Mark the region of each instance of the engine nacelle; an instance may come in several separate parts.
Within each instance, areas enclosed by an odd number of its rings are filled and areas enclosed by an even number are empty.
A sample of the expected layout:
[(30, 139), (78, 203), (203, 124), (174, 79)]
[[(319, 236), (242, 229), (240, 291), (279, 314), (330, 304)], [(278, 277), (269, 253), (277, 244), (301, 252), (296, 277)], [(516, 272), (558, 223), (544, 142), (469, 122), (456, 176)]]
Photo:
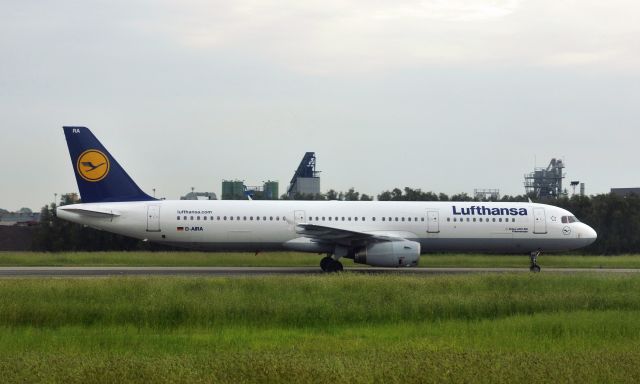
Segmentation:
[(366, 264), (371, 266), (388, 267), (404, 267), (417, 266), (419, 261), (421, 247), (419, 243), (414, 241), (405, 240), (403, 241), (391, 241), (372, 243), (365, 248), (358, 251), (354, 257), (354, 262), (362, 264)]

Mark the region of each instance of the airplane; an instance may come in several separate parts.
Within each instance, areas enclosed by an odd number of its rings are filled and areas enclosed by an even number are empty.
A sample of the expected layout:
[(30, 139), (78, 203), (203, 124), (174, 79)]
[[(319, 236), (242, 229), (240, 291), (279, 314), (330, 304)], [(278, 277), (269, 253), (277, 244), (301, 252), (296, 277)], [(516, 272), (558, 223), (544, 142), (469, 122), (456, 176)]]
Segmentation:
[(554, 206), (534, 203), (482, 202), (312, 201), (287, 200), (273, 201), (245, 200), (159, 200), (145, 194), (87, 127), (65, 126), (64, 131), (82, 203), (60, 206), (56, 210), (57, 216), (65, 220), (110, 232), (143, 240), (198, 250), (228, 250), (257, 252), (275, 250), (310, 252), (326, 255), (320, 261), (320, 268), (327, 273), (344, 270), (340, 258), (352, 259), (356, 263), (379, 267), (413, 267), (418, 265), (420, 255), (429, 252), (452, 252), (522, 253), (530, 256), (530, 271), (538, 272), (542, 269), (536, 261), (541, 252), (567, 251), (587, 246), (597, 239), (596, 231), (576, 218), (570, 211)]

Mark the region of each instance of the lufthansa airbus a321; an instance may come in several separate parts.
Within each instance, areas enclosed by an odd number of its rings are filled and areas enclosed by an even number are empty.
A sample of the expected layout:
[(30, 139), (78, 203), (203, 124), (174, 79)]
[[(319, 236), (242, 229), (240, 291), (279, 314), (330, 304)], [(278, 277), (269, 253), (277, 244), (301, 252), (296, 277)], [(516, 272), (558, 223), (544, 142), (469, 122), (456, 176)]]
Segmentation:
[(530, 270), (536, 272), (541, 271), (536, 259), (542, 251), (553, 252), (577, 249), (591, 244), (598, 236), (592, 228), (578, 220), (571, 212), (554, 206), (532, 203), (478, 202), (395, 202), (301, 201), (157, 200), (144, 193), (87, 127), (63, 127), (82, 203), (57, 207), (57, 217), (95, 228), (143, 240), (202, 250), (241, 250), (245, 251), (290, 250), (325, 254), (320, 263), (322, 270), (330, 272), (342, 270), (341, 257), (352, 259), (357, 263), (385, 267), (409, 267), (418, 265), (420, 253), (449, 251), (464, 252), (519, 253), (530, 255)]

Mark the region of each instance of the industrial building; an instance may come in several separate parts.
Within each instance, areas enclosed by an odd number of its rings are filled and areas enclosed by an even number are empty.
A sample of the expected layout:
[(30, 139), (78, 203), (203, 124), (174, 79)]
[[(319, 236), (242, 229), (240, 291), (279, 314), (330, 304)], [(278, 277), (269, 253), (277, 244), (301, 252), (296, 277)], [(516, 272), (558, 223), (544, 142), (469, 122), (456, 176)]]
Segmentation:
[(196, 192), (192, 191), (183, 196), (180, 197), (180, 200), (217, 200), (217, 195), (213, 192)]
[(23, 208), (16, 212), (11, 212), (4, 210), (0, 210), (0, 225), (5, 226), (29, 226), (38, 224), (40, 220), (40, 212), (33, 212), (28, 208)]
[(287, 194), (289, 198), (293, 198), (296, 194), (311, 195), (315, 195), (320, 194), (320, 182), (319, 171), (316, 171), (316, 159), (315, 152), (306, 152), (301, 161), (292, 178), (289, 186), (287, 190)]
[(630, 195), (635, 194), (636, 196), (640, 196), (640, 188), (611, 188), (610, 194), (621, 197), (626, 197)]
[(246, 186), (243, 180), (222, 180), (222, 200), (240, 200), (249, 198), (263, 200), (277, 200), (279, 197), (279, 182), (269, 180), (264, 182), (262, 186)]
[(271, 181), (269, 180), (263, 183), (263, 199), (268, 200), (275, 200), (279, 198), (279, 182), (275, 181)]
[(474, 189), (474, 198), (481, 201), (489, 200), (490, 201), (496, 201), (500, 199), (500, 193), (499, 189)]
[(547, 168), (535, 168), (534, 171), (524, 176), (525, 180), (524, 184), (527, 195), (540, 199), (557, 198), (567, 194), (567, 191), (562, 189), (562, 182), (565, 175), (563, 171), (565, 167), (564, 162), (560, 159), (552, 158)]

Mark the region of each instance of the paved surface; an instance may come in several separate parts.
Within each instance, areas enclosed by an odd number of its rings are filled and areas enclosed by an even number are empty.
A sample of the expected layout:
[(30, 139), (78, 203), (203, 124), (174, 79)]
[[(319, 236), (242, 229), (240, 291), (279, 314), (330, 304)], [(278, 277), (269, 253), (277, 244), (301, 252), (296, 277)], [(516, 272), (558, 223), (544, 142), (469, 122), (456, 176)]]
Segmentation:
[[(163, 276), (243, 276), (252, 275), (256, 276), (271, 275), (318, 275), (323, 273), (319, 267), (0, 267), (0, 278), (15, 277), (85, 277), (108, 276), (149, 276), (154, 275)], [(528, 268), (406, 268), (402, 269), (388, 268), (365, 268), (354, 267), (345, 269), (346, 272), (353, 273), (379, 274), (386, 273), (395, 273), (419, 275), (442, 274), (502, 273), (530, 273)], [(640, 269), (570, 268), (543, 268), (541, 273), (640, 273)]]

